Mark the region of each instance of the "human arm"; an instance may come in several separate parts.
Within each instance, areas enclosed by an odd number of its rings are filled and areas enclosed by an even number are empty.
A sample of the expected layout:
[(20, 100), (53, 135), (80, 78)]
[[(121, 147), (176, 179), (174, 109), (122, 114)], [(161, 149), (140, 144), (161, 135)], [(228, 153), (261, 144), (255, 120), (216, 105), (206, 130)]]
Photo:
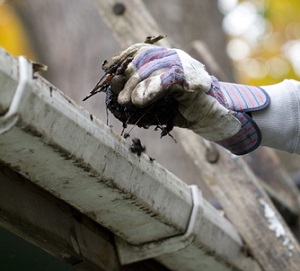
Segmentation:
[(300, 82), (293, 80), (284, 80), (283, 82), (276, 84), (262, 87), (267, 92), (270, 97), (271, 103), (267, 108), (252, 113), (252, 117), (260, 129), (262, 134), (262, 140), (261, 145), (285, 151), (287, 152), (300, 154)]
[(118, 97), (118, 102), (123, 105), (131, 104), (137, 107), (144, 107), (154, 103), (166, 95), (172, 95), (178, 102), (178, 109), (173, 121), (175, 126), (190, 129), (206, 139), (214, 141), (238, 155), (247, 153), (258, 147), (262, 143), (280, 149), (278, 143), (273, 143), (271, 134), (277, 131), (270, 129), (272, 117), (276, 110), (271, 101), (272, 113), (268, 115), (270, 98), (268, 91), (273, 95), (272, 86), (267, 87), (267, 92), (263, 88), (220, 82), (216, 78), (209, 76), (201, 63), (193, 59), (184, 52), (180, 50), (140, 44), (130, 47), (107, 63), (107, 68), (112, 63), (129, 55), (134, 58), (126, 70), (124, 75), (116, 76), (112, 81), (112, 90)]

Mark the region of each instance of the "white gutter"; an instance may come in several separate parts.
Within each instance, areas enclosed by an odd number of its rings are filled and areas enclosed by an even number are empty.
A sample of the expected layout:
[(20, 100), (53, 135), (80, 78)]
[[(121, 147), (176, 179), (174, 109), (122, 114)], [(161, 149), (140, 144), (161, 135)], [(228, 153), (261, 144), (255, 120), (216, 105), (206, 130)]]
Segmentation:
[(243, 244), (236, 230), (225, 218), (220, 216), (202, 197), (200, 191), (194, 187), (190, 188), (175, 176), (155, 162), (150, 162), (149, 157), (143, 153), (140, 158), (129, 151), (129, 143), (96, 118), (80, 107), (40, 76), (33, 79), (32, 66), (23, 56), (17, 61), (3, 50), (0, 50), (0, 112), (4, 113), (0, 118), (0, 160), (58, 198), (73, 206), (115, 234), (121, 263), (125, 264), (147, 258), (154, 258), (172, 270), (240, 270), (246, 271), (261, 270), (256, 262), (243, 253)]

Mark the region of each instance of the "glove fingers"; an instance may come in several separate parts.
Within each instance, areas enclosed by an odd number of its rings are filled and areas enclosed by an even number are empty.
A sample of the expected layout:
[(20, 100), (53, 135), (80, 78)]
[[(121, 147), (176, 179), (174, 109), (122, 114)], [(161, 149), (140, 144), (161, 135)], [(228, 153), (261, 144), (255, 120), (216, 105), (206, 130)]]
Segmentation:
[(147, 106), (164, 97), (167, 92), (170, 91), (162, 86), (160, 74), (155, 76), (152, 76), (142, 81), (138, 84), (136, 86), (133, 90), (131, 95), (132, 103), (136, 106), (141, 108)]
[(131, 96), (132, 92), (137, 85), (142, 81), (142, 79), (138, 73), (133, 74), (130, 78), (126, 83), (122, 91), (119, 93), (118, 98), (118, 103), (122, 105), (126, 105), (131, 104)]
[[(136, 72), (136, 68), (134, 64), (130, 63), (129, 63), (125, 70), (120, 73), (119, 69), (117, 70), (117, 74), (115, 75), (111, 81), (111, 89), (114, 94), (118, 96), (121, 93), (119, 103), (123, 104), (127, 104), (130, 102), (129, 95), (131, 94), (132, 90), (139, 81), (139, 79), (137, 75), (135, 79), (132, 79), (132, 82), (126, 84), (127, 80), (129, 82)], [(123, 61), (126, 62), (126, 59)]]
[(161, 83), (161, 79), (160, 75), (152, 76), (144, 80), (140, 77), (138, 73), (135, 73), (128, 81), (125, 85), (123, 90), (119, 93), (118, 98), (118, 102), (123, 105), (133, 104), (138, 107), (142, 108), (151, 104), (165, 96), (166, 93), (171, 90), (163, 87)]
[(117, 97), (122, 90), (123, 90), (126, 83), (126, 79), (125, 75), (115, 75), (111, 81), (111, 90)]

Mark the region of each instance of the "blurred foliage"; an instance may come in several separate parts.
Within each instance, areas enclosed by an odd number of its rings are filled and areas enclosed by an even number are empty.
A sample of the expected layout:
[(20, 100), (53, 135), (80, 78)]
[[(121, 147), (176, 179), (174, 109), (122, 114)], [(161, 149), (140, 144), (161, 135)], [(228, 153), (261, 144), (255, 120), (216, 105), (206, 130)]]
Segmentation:
[[(246, 1), (230, 0), (219, 1), (219, 2), (225, 16), (223, 26), (230, 38), (228, 45), (228, 53), (235, 63), (238, 81), (248, 84), (255, 85), (264, 85), (279, 82), (290, 77), (300, 81), (300, 0), (294, 0), (281, 1), (275, 0), (251, 0)], [(248, 21), (248, 25), (241, 20)], [(229, 1), (232, 4), (228, 5)]]
[(0, 1), (0, 46), (15, 56), (24, 55), (31, 59), (35, 58), (32, 50), (31, 49), (30, 44), (27, 38), (21, 22), (19, 18), (12, 7), (9, 5), (8, 1)]

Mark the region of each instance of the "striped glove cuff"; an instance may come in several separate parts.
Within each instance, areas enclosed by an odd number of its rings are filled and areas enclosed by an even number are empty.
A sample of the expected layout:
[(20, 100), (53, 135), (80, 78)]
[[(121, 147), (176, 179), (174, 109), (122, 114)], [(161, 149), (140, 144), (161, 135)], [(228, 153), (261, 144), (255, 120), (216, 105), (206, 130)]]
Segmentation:
[(215, 142), (237, 155), (241, 155), (246, 154), (256, 149), (261, 144), (261, 133), (259, 128), (253, 120), (251, 116), (251, 112), (260, 110), (267, 107), (270, 102), (269, 96), (263, 88), (244, 85), (220, 82), (214, 77), (212, 77), (212, 84), (211, 88), (207, 94), (211, 95), (218, 100), (218, 102), (231, 111), (232, 114), (241, 122), (242, 126), (239, 132), (233, 136), (227, 139)]

